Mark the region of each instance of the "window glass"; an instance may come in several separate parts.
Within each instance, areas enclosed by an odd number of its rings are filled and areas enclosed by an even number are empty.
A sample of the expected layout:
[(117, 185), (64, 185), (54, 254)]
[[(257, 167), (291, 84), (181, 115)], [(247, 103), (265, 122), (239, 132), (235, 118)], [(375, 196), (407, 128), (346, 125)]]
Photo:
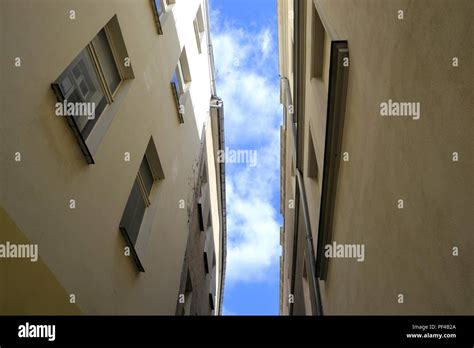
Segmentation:
[(178, 78), (178, 68), (177, 68), (174, 73), (171, 81), (174, 85), (176, 89), (178, 95), (179, 97), (182, 93), (181, 83), (180, 82)]
[(181, 61), (179, 61), (176, 70), (176, 72), (180, 86), (180, 89), (181, 93), (184, 93), (184, 89), (185, 81), (184, 79), (182, 66)]
[(114, 93), (118, 86), (121, 80), (113, 55), (112, 51), (107, 38), (105, 31), (101, 30), (97, 36), (91, 41), (93, 45), (100, 63), (102, 69), (108, 86), (111, 92)]
[[(68, 67), (59, 79), (59, 86), (66, 101), (74, 103), (83, 102), (95, 103), (95, 118), (98, 118), (104, 109), (107, 103), (105, 96), (99, 85), (98, 79), (90, 56), (86, 47)], [(85, 137), (89, 134), (84, 132), (87, 124), (90, 121), (95, 121), (90, 119), (85, 115), (80, 116), (74, 115), (70, 115), (75, 117), (76, 124)]]
[(163, 12), (161, 1), (162, 0), (154, 0), (154, 1), (156, 8), (157, 11), (159, 15)]

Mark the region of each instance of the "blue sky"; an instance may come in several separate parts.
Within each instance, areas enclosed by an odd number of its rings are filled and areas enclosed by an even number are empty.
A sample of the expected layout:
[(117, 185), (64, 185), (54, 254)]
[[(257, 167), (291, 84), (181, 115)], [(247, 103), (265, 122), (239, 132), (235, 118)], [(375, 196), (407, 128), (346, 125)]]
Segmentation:
[(224, 101), (226, 146), (231, 150), (256, 150), (258, 165), (252, 166), (248, 163), (226, 163), (228, 231), (227, 268), (223, 315), (277, 315), (279, 311), (279, 258), (281, 251), (279, 244), (279, 229), (282, 220), (279, 211), (279, 180), (280, 128), (282, 116), (279, 100), (278, 53), (276, 0), (210, 0), (211, 28), (217, 75), (217, 93)]

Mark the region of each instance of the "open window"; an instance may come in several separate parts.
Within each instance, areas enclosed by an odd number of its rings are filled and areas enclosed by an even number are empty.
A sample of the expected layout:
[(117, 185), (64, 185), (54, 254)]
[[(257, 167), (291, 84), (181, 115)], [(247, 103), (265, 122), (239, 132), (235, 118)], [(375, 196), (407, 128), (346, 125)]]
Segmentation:
[[(58, 116), (58, 106), (61, 106), (61, 116), (65, 116), (88, 163), (94, 164), (90, 147), (90, 142), (98, 143), (98, 139), (101, 139), (105, 131), (92, 134), (99, 120), (106, 112), (109, 105), (113, 103), (123, 81), (134, 77), (120, 29), (117, 18), (115, 15), (73, 60), (51, 86), (57, 98), (56, 112)], [(93, 134), (96, 139), (91, 139)]]
[(213, 294), (211, 293), (209, 293), (209, 303), (211, 312), (215, 310), (215, 299)]
[(210, 226), (212, 226), (210, 215), (209, 187), (208, 180), (207, 168), (205, 164), (202, 166), (202, 170), (200, 184), (200, 188), (198, 200), (198, 217), (199, 221), (200, 231), (204, 231)]
[(163, 35), (163, 31), (162, 27), (161, 16), (162, 15), (164, 11), (165, 5), (163, 0), (150, 0), (150, 3), (152, 8), (156, 26), (158, 35)]
[(205, 29), (204, 28), (204, 21), (203, 17), (202, 8), (200, 4), (195, 18), (193, 22), (196, 40), (198, 51), (200, 53), (202, 53), (202, 46), (201, 48), (203, 38), (204, 36)]
[(323, 68), (325, 40), (325, 30), (320, 17), (313, 2), (312, 7), (312, 24), (311, 47), (311, 77), (316, 78), (323, 78)]
[(206, 232), (204, 248), (203, 254), (205, 273), (209, 274), (212, 269), (213, 264), (214, 252), (214, 245), (212, 228), (208, 228)]
[(203, 204), (200, 202), (198, 202), (198, 219), (200, 231), (203, 232), (204, 230), (204, 217)]
[(188, 92), (191, 79), (190, 71), (186, 51), (184, 47), (181, 54), (176, 67), (173, 73), (171, 80), (171, 87), (175, 102), (180, 123), (184, 123), (184, 119), (183, 116), (184, 112), (184, 108), (183, 104), (185, 95)]
[(182, 314), (185, 315), (190, 315), (191, 313), (191, 308), (193, 292), (193, 287), (192, 285), (190, 271), (188, 270), (187, 278), (186, 282), (184, 298), (184, 304)]
[(163, 173), (156, 149), (152, 138), (148, 145), (140, 165), (139, 169), (132, 186), (119, 226), (120, 230), (127, 242), (140, 272), (145, 272), (136, 250), (136, 247), (142, 223), (146, 210), (151, 204), (150, 198), (155, 181), (165, 178)]
[(312, 135), (311, 129), (309, 129), (308, 132), (308, 140), (307, 161), (307, 176), (310, 178), (317, 180), (318, 178), (318, 166), (315, 148)]
[(175, 0), (150, 0), (150, 2), (152, 9), (154, 17), (158, 35), (163, 35), (163, 29), (164, 19), (163, 15), (168, 11), (169, 11), (171, 6), (175, 4)]

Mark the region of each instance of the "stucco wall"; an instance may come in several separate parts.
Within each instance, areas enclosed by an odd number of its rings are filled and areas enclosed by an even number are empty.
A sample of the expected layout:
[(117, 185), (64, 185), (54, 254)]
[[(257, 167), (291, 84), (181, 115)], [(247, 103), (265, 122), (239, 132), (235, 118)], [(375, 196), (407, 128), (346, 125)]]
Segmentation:
[[(189, 205), (194, 174), (192, 168), (197, 159), (202, 127), (206, 119), (210, 97), (209, 71), (206, 50), (198, 54), (192, 22), (201, 1), (176, 2), (163, 24), (164, 35), (158, 36), (150, 2), (146, 0), (130, 2), (124, 1), (1, 1), (2, 30), (2, 134), (1, 204), (29, 240), (39, 244), (41, 258), (67, 293), (75, 293), (80, 311), (90, 314), (138, 313), (143, 314), (174, 314), (188, 231), (188, 211), (179, 207), (181, 198)], [(50, 85), (94, 36), (116, 13), (136, 78), (124, 82), (116, 114), (94, 156), (96, 164), (87, 165), (65, 120), (54, 115), (55, 98)], [(146, 272), (139, 274), (131, 258), (124, 256), (125, 242), (118, 227), (130, 191), (148, 142), (152, 135), (166, 178), (154, 184), (150, 209), (154, 211), (146, 225), (151, 231), (147, 241), (140, 241), (146, 251), (141, 259)], [(169, 83), (183, 47), (185, 45), (191, 72), (190, 98), (185, 106), (184, 124), (179, 123)], [(14, 57), (22, 57), (22, 67), (14, 67)], [(14, 152), (21, 152), (21, 162), (14, 162)], [(76, 209), (69, 209), (69, 199), (76, 199)], [(75, 10), (76, 20), (69, 20), (69, 10)], [(123, 161), (125, 151), (131, 154), (130, 162)], [(206, 37), (201, 45), (206, 47)]]
[[(328, 280), (321, 282), (325, 314), (466, 314), (474, 312), (474, 280), (470, 265), (474, 264), (472, 230), (473, 223), (472, 148), (472, 111), (473, 89), (472, 46), (466, 45), (465, 38), (473, 35), (470, 13), (474, 10), (472, 1), (434, 1), (317, 0), (320, 15), (335, 39), (348, 40), (350, 63), (344, 129), (341, 152), (349, 152), (349, 162), (341, 161), (337, 189), (333, 233), (333, 240), (339, 243), (360, 243), (365, 245), (365, 262), (358, 262), (353, 259), (329, 259)], [(327, 99), (318, 92), (316, 83), (307, 76), (305, 87), (304, 156), (306, 160), (308, 129), (312, 130), (320, 174), (324, 170), (325, 110)], [(421, 103), (421, 115), (418, 121), (407, 117), (381, 117), (379, 104), (389, 100)], [(319, 205), (318, 189), (311, 189), (308, 195), (312, 229), (317, 232)], [(306, 69), (310, 66), (310, 38), (306, 42)], [(452, 67), (452, 57), (459, 57), (459, 67)], [(453, 152), (459, 152), (459, 161), (452, 162)], [(306, 35), (310, 34), (310, 17), (308, 13)], [(404, 209), (398, 209), (398, 199), (404, 199)], [(397, 19), (399, 9), (404, 11), (404, 20)], [(398, 303), (398, 294), (404, 294), (404, 303)], [(460, 256), (453, 256), (453, 249), (457, 245)], [(312, 3), (306, 2), (308, 10)]]

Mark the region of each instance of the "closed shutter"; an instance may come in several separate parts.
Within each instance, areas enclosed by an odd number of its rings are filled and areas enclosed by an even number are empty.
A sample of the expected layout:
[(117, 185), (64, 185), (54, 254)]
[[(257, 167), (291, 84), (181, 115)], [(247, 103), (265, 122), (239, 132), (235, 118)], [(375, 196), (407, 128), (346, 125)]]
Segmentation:
[[(130, 247), (133, 256), (140, 271), (144, 272), (143, 266), (139, 258), (140, 252), (136, 248), (141, 248), (144, 244), (148, 235), (146, 232), (143, 237), (145, 241), (141, 239), (137, 244), (138, 237), (145, 214), (147, 208), (150, 204), (150, 196), (155, 178), (164, 178), (160, 162), (152, 139), (150, 139), (145, 153), (140, 164), (137, 175), (135, 179), (129, 196), (119, 226), (121, 231)], [(152, 162), (147, 161), (151, 158)]]
[(129, 197), (126, 206), (122, 219), (120, 223), (120, 228), (124, 230), (127, 234), (130, 241), (132, 245), (135, 245), (143, 218), (146, 207), (146, 204), (144, 200), (137, 180), (135, 180)]

